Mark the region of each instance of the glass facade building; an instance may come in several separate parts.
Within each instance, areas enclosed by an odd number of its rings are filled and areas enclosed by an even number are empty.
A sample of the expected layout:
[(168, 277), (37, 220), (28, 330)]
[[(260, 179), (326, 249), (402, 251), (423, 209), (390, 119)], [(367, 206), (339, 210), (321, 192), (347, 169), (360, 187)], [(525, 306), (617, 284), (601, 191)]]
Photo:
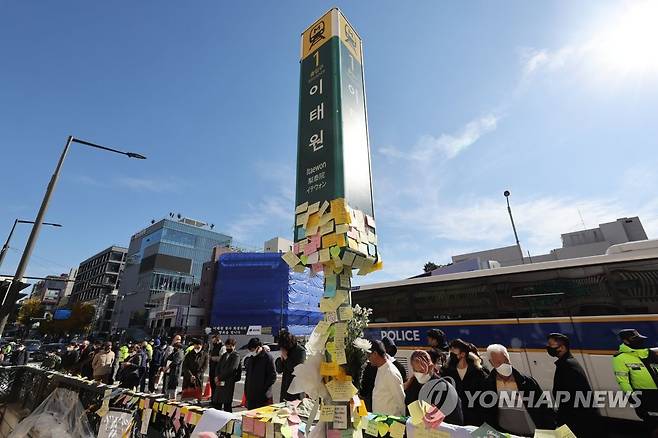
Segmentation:
[(164, 219), (134, 236), (132, 240), (139, 239), (139, 243), (134, 246), (132, 241), (126, 262), (132, 265), (139, 265), (139, 271), (137, 279), (137, 290), (143, 290), (148, 289), (153, 296), (166, 292), (189, 292), (193, 286), (200, 283), (203, 262), (210, 261), (213, 247), (218, 246), (229, 246), (231, 242), (231, 237), (190, 223), (199, 223), (194, 221)]
[[(214, 231), (205, 223), (182, 217), (177, 218), (171, 217), (153, 223), (131, 237), (120, 285), (117, 303), (112, 320), (112, 331), (118, 331), (131, 327), (147, 327), (151, 314), (171, 307), (170, 302), (176, 294), (189, 294), (200, 285), (203, 264), (211, 260), (214, 247), (226, 247), (231, 245), (232, 240), (230, 236)], [(177, 314), (176, 318), (180, 321), (188, 306), (176, 305), (173, 309)], [(176, 321), (171, 321), (172, 326), (177, 325)]]

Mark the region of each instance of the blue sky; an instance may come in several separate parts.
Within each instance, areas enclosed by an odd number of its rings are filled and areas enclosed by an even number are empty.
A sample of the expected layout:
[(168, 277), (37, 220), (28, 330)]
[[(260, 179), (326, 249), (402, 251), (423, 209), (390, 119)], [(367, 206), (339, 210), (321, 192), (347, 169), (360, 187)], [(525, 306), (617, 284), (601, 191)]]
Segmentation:
[[(0, 123), (3, 176), (0, 230), (9, 230), (14, 217), (33, 218), (67, 134), (145, 154), (147, 161), (131, 160), (80, 147), (72, 149), (46, 219), (63, 223), (65, 228), (43, 230), (27, 274), (37, 276), (62, 272), (111, 244), (127, 245), (131, 234), (172, 211), (211, 222), (244, 245), (258, 247), (271, 236), (291, 236), (294, 198), (300, 32), (331, 6), (339, 5), (363, 38), (376, 215), (385, 270), (368, 277), (365, 282), (394, 279), (418, 273), (425, 261), (448, 262), (451, 254), (513, 244), (502, 192), (510, 189), (522, 246), (536, 254), (560, 246), (559, 233), (582, 228), (579, 210), (588, 227), (623, 216), (640, 215), (651, 238), (658, 236), (658, 122), (658, 35), (655, 30), (658, 9), (643, 2), (567, 1), (394, 2), (390, 1), (199, 2), (34, 2), (0, 1)], [(29, 229), (25, 226), (16, 233), (2, 273), (13, 273)]]

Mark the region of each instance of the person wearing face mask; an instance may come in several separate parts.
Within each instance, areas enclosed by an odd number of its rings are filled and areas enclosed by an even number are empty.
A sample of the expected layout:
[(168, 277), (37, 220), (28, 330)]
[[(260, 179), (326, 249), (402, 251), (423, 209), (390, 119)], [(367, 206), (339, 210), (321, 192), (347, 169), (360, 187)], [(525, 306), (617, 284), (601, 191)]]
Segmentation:
[(192, 349), (185, 356), (182, 367), (183, 381), (182, 388), (183, 392), (193, 390), (199, 397), (200, 399), (203, 386), (203, 377), (205, 372), (208, 367), (208, 356), (207, 352), (203, 351), (203, 344), (201, 340), (195, 339), (192, 342)]
[(239, 355), (235, 350), (236, 341), (232, 338), (227, 338), (225, 345), (225, 351), (221, 356), (215, 367), (215, 381), (216, 389), (213, 394), (212, 403), (215, 408), (228, 412), (232, 412), (232, 405), (236, 382), (240, 381), (242, 372)]
[(464, 418), (464, 424), (469, 425), (480, 426), (484, 421), (484, 410), (478, 405), (469, 407), (467, 393), (473, 394), (477, 391), (481, 391), (489, 373), (482, 367), (482, 361), (477, 353), (477, 349), (472, 345), (460, 339), (455, 339), (450, 342), (450, 350), (449, 359), (446, 367), (442, 371), (442, 376), (451, 378), (454, 384), (462, 404), (462, 410)]
[(276, 380), (276, 371), (273, 357), (263, 347), (261, 341), (257, 338), (251, 338), (247, 345), (249, 352), (249, 357), (245, 359), (246, 378), (244, 387), (247, 409), (254, 409), (265, 406), (272, 403), (272, 388)]
[(103, 383), (108, 384), (113, 370), (112, 366), (115, 358), (115, 354), (112, 350), (112, 342), (107, 342), (103, 344), (103, 347), (94, 356), (92, 362), (93, 374), (94, 380)]
[(612, 363), (615, 376), (621, 390), (626, 392), (641, 391), (639, 406), (635, 408), (637, 415), (644, 421), (645, 425), (651, 433), (658, 432), (658, 353), (653, 349), (647, 348), (646, 343), (647, 337), (643, 336), (635, 329), (624, 329), (617, 333), (622, 343), (619, 347), (619, 351), (612, 357)]
[(463, 417), (461, 401), (455, 388), (450, 381), (439, 376), (437, 372), (433, 361), (429, 353), (423, 350), (417, 350), (412, 353), (410, 360), (411, 369), (413, 373), (411, 377), (405, 383), (405, 395), (404, 404), (407, 406), (419, 399), (422, 390), (425, 385), (429, 385), (427, 389), (428, 394), (432, 399), (423, 400), (439, 408), (447, 417), (443, 420), (447, 423), (458, 425), (463, 425)]
[[(484, 387), (485, 391), (491, 391), (499, 393), (499, 400), (501, 392), (511, 392), (517, 394), (509, 397), (515, 403), (496, 403), (491, 407), (486, 409), (486, 422), (498, 430), (522, 436), (533, 436), (536, 429), (555, 429), (555, 423), (553, 412), (547, 403), (539, 403), (542, 393), (542, 389), (534, 378), (521, 373), (511, 365), (509, 353), (504, 345), (496, 344), (487, 346), (487, 353), (493, 369), (485, 382)], [(517, 404), (518, 397), (523, 397), (523, 403)], [(532, 404), (527, 403), (532, 398)]]
[[(567, 424), (572, 431), (578, 436), (586, 436), (593, 433), (600, 415), (597, 409), (585, 407), (576, 403), (576, 394), (580, 392), (586, 394), (590, 394), (592, 390), (584, 370), (571, 353), (570, 348), (570, 340), (566, 335), (559, 333), (551, 333), (547, 338), (546, 350), (549, 356), (556, 358), (552, 392), (554, 401), (558, 399), (560, 393), (569, 394), (569, 399), (565, 401), (560, 400), (556, 413), (558, 425)], [(596, 431), (595, 436), (603, 436), (600, 431)]]

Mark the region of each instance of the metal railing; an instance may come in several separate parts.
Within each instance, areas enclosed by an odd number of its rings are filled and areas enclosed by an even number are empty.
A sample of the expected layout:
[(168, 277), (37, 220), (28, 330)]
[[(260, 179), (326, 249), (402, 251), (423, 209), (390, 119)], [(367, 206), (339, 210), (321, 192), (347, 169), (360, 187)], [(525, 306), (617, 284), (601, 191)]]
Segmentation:
[[(80, 401), (87, 414), (88, 421), (94, 432), (98, 433), (102, 418), (95, 412), (101, 407), (104, 395), (109, 386), (100, 386), (93, 382), (81, 381), (71, 376), (45, 370), (30, 366), (0, 367), (0, 410), (11, 409), (32, 412), (57, 388), (66, 388), (77, 393)], [(189, 438), (195, 426), (186, 424), (179, 417), (179, 426), (176, 430), (174, 417), (153, 411), (152, 415), (156, 416), (155, 420), (150, 419), (147, 437), (162, 437)], [(126, 395), (137, 395), (138, 393), (123, 388), (114, 388), (110, 402), (110, 409), (114, 409), (132, 413), (135, 419), (133, 428), (130, 437), (141, 438), (140, 429), (142, 412), (137, 403), (123, 404)], [(163, 395), (140, 394), (139, 398), (150, 399), (150, 406)]]

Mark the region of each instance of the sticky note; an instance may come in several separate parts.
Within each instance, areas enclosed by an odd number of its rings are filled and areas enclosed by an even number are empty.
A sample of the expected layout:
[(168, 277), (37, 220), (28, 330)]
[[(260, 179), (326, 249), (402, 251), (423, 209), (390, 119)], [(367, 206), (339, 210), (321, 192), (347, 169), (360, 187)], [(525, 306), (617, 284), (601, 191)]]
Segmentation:
[(299, 264), (300, 260), (292, 251), (290, 251), (285, 253), (282, 257), (282, 258), (290, 267), (294, 267), (295, 265)]
[(335, 376), (339, 374), (339, 367), (338, 363), (332, 362), (322, 362), (320, 368), (320, 374), (324, 376)]
[(405, 431), (405, 425), (399, 422), (395, 421), (389, 426), (389, 432), (392, 438), (403, 438)]
[(307, 264), (311, 264), (318, 263), (319, 259), (319, 254), (318, 252), (314, 252), (310, 254), (309, 254), (307, 258)]
[(254, 425), (255, 419), (252, 417), (247, 416), (243, 416), (242, 426), (243, 432), (252, 433), (253, 433), (254, 429)]
[(316, 263), (312, 264), (312, 272), (317, 273), (321, 272), (323, 271), (323, 267), (322, 263)]
[(330, 259), (330, 253), (328, 248), (324, 248), (326, 249), (320, 249), (319, 254), (319, 262), (322, 263), (328, 262)]
[(264, 437), (266, 432), (266, 424), (265, 422), (256, 420), (253, 425), (254, 425), (254, 434), (259, 437)]
[(316, 213), (312, 213), (310, 211), (306, 213), (309, 215), (306, 224), (306, 229), (311, 228), (319, 226), (320, 218), (318, 214)]
[(332, 246), (329, 250), (331, 257), (335, 259), (338, 258), (339, 258), (341, 250), (342, 249), (337, 246)]
[(378, 432), (379, 436), (384, 437), (389, 431), (389, 427), (386, 422), (382, 422), (378, 423)]
[(365, 417), (368, 415), (367, 408), (364, 402), (358, 407), (358, 415), (364, 417)]
[(320, 203), (319, 201), (309, 205), (307, 211), (310, 214), (314, 213), (318, 211), (320, 207)]
[(274, 438), (275, 430), (275, 428), (274, 423), (269, 422), (267, 423), (266, 424), (266, 431), (265, 438)]
[(338, 312), (339, 319), (342, 321), (349, 320), (353, 318), (353, 310), (351, 306), (345, 306), (343, 307), (339, 307)]
[(321, 216), (326, 212), (329, 207), (329, 202), (325, 201), (321, 204), (321, 205), (319, 209), (319, 213)]
[(332, 232), (323, 236), (322, 237), (322, 247), (325, 248), (329, 248), (335, 245), (336, 245), (337, 235)]
[(352, 265), (353, 267), (358, 269), (362, 267), (366, 259), (362, 256), (360, 255), (356, 255), (354, 259), (354, 261)]
[(308, 202), (304, 202), (296, 207), (295, 212), (295, 214), (303, 213), (303, 212), (307, 211), (308, 207)]
[(352, 266), (353, 263), (355, 258), (355, 254), (351, 252), (347, 251), (345, 251), (343, 255), (342, 260), (343, 264), (348, 266)]
[(335, 296), (331, 298), (321, 298), (320, 303), (320, 311), (325, 312), (336, 311), (337, 308), (346, 301), (348, 295), (346, 291), (341, 289), (337, 290)]
[(334, 286), (336, 286), (338, 281), (338, 276), (334, 275), (329, 275), (325, 277), (325, 286), (329, 285)]
[(326, 298), (331, 298), (335, 296), (336, 292), (336, 286), (335, 284), (333, 285), (327, 285), (325, 286), (324, 295), (322, 295)]
[(325, 321), (319, 321), (314, 330), (316, 332), (319, 334), (322, 334), (326, 333), (330, 326), (330, 324)]
[(566, 424), (557, 428), (555, 431), (558, 438), (575, 438), (576, 436)]
[(321, 226), (325, 225), (327, 223), (334, 218), (332, 216), (330, 213), (326, 213), (320, 217), (319, 224)]
[(339, 283), (341, 288), (349, 289), (351, 286), (350, 277), (346, 275), (341, 275), (339, 278)]
[(325, 385), (331, 396), (334, 401), (349, 401), (358, 391), (354, 386), (351, 381), (346, 381), (332, 380)]
[(376, 437), (378, 434), (379, 429), (378, 428), (378, 423), (374, 421), (370, 420), (367, 425), (366, 432), (366, 434)]
[(336, 405), (334, 411), (333, 424), (333, 428), (338, 429), (347, 429), (348, 425), (348, 420), (347, 409), (348, 407), (344, 405)]
[(334, 418), (334, 412), (335, 410), (333, 405), (322, 405), (320, 411), (320, 421), (327, 422), (332, 422)]
[(335, 230), (336, 234), (344, 234), (348, 232), (350, 227), (348, 224), (343, 224), (345, 223), (336, 225)]
[(336, 311), (330, 311), (325, 313), (324, 320), (329, 323), (334, 323), (338, 321), (338, 316)]
[(319, 230), (319, 234), (322, 235), (328, 234), (333, 232), (334, 230), (334, 221), (332, 220), (330, 221), (324, 225), (320, 226)]
[(305, 227), (308, 220), (308, 214), (306, 213), (301, 214), (297, 215), (296, 220), (296, 225)]
[(347, 324), (345, 323), (338, 323), (334, 325), (334, 337), (337, 338), (345, 338), (347, 333)]
[(346, 353), (344, 348), (337, 348), (335, 352), (335, 359), (337, 363), (342, 365), (347, 363)]

